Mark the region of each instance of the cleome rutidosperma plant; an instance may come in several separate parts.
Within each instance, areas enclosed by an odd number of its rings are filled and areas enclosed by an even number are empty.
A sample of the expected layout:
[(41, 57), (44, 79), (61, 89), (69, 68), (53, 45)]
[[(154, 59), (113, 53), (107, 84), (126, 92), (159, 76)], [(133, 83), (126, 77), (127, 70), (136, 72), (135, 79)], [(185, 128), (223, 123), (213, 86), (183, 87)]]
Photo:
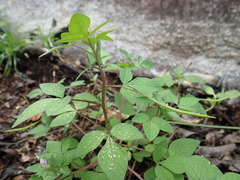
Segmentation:
[[(210, 99), (200, 99), (189, 94), (182, 97), (178, 90), (183, 81), (198, 82), (207, 93), (214, 93), (211, 87), (204, 85), (204, 81), (200, 77), (194, 76), (185, 76), (181, 68), (176, 68), (173, 73), (150, 79), (141, 77), (133, 78), (132, 71), (143, 68), (148, 69), (154, 67), (152, 63), (139, 57), (136, 60), (122, 48), (120, 51), (128, 61), (117, 64), (106, 64), (109, 56), (101, 47), (101, 41), (112, 41), (108, 34), (116, 29), (97, 34), (97, 31), (113, 19), (108, 20), (89, 33), (90, 17), (79, 13), (73, 15), (69, 24), (68, 31), (61, 34), (61, 39), (56, 42), (64, 44), (45, 53), (42, 56), (55, 50), (68, 46), (78, 47), (86, 53), (88, 60), (88, 67), (83, 73), (97, 67), (101, 81), (101, 92), (97, 95), (85, 92), (77, 94), (72, 97), (64, 94), (67, 89), (86, 84), (81, 80), (77, 80), (82, 74), (68, 86), (62, 85), (62, 81), (55, 83), (46, 83), (40, 84), (40, 88), (32, 91), (28, 94), (29, 98), (45, 95), (25, 109), (15, 122), (13, 128), (37, 114), (43, 113), (40, 120), (23, 128), (13, 129), (6, 132), (10, 132), (27, 129), (34, 127), (28, 134), (34, 134), (36, 138), (43, 136), (53, 127), (62, 126), (67, 129), (72, 125), (77, 126), (80, 111), (88, 112), (89, 120), (96, 119), (96, 129), (85, 134), (78, 126), (79, 131), (84, 134), (80, 141), (72, 137), (65, 138), (60, 141), (47, 141), (46, 146), (46, 152), (38, 157), (39, 162), (26, 169), (36, 174), (29, 179), (34, 180), (72, 179), (93, 180), (111, 180), (136, 179), (181, 180), (185, 179), (200, 180), (227, 180), (240, 179), (240, 175), (233, 173), (224, 174), (215, 166), (210, 164), (208, 160), (198, 155), (192, 155), (201, 142), (188, 138), (178, 139), (173, 141), (168, 137), (159, 135), (160, 131), (171, 134), (174, 130), (171, 124), (187, 124), (181, 121), (181, 114), (205, 118), (215, 118), (207, 114), (200, 101), (206, 101), (211, 103), (211, 107), (225, 99), (239, 96), (239, 91), (229, 91), (216, 94)], [(107, 83), (106, 70), (117, 70), (122, 85), (114, 85)], [(114, 94), (114, 102), (108, 102), (108, 88), (115, 88), (120, 92)], [(146, 160), (151, 160), (148, 167), (136, 168), (138, 164)], [(104, 117), (104, 126), (99, 122), (100, 117)], [(219, 128), (240, 129), (237, 127), (214, 127)], [(115, 110), (115, 116), (108, 112)]]

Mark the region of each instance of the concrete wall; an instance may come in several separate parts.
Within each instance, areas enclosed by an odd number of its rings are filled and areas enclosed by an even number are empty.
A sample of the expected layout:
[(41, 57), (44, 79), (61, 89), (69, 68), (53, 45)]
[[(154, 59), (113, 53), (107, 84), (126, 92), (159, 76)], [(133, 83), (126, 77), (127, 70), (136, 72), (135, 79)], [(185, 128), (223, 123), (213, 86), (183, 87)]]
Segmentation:
[[(189, 71), (212, 75), (218, 77), (224, 87), (240, 89), (240, 0), (200, 0), (117, 0), (46, 0), (0, 0), (0, 4), (5, 5), (5, 18), (12, 22), (24, 23), (23, 30), (31, 29), (39, 25), (44, 29), (49, 29), (53, 17), (56, 19), (58, 28), (65, 27), (68, 23), (72, 14), (78, 12), (83, 13), (91, 17), (93, 27), (111, 18), (116, 18), (105, 29), (117, 28), (119, 29), (110, 36), (115, 39), (115, 43), (107, 43), (104, 45), (108, 52), (113, 53), (113, 57), (112, 61), (118, 61), (119, 54), (116, 50), (116, 47), (120, 46), (136, 56), (140, 55), (144, 58), (152, 61), (157, 64), (156, 71), (171, 70), (175, 64), (181, 67), (185, 68), (191, 63)], [(73, 56), (76, 60), (80, 59), (76, 56)], [(76, 52), (74, 49), (70, 52)], [(65, 53), (69, 52), (68, 48)]]

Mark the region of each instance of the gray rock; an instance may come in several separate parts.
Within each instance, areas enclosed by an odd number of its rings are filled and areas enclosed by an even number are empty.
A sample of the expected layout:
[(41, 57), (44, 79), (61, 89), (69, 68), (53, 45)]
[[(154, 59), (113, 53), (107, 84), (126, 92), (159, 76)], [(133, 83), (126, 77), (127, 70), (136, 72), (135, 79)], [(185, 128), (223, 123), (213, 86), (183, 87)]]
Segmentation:
[[(164, 70), (172, 70), (175, 64), (185, 69), (190, 64), (188, 71), (215, 76), (220, 79), (219, 84), (228, 89), (240, 88), (240, 1), (232, 1), (220, 0), (210, 1), (204, 0), (200, 1), (196, 0), (183, 0), (179, 1), (173, 0), (140, 0), (136, 1), (118, 0), (104, 0), (100, 1), (96, 0), (87, 1), (71, 0), (33, 0), (35, 1), (27, 0), (22, 1), (14, 0), (0, 0), (0, 4), (5, 5), (5, 18), (12, 22), (23, 23), (22, 30), (28, 30), (33, 29), (39, 26), (46, 31), (51, 27), (51, 23), (53, 18), (57, 20), (57, 28), (59, 29), (67, 25), (72, 14), (78, 12), (83, 13), (91, 17), (93, 28), (112, 17), (116, 19), (104, 28), (104, 30), (118, 28), (118, 30), (110, 35), (116, 42), (104, 43), (104, 48), (113, 55), (112, 62), (118, 62), (123, 59), (117, 49), (120, 46), (135, 56), (141, 56), (145, 59), (153, 61), (156, 65), (156, 71), (160, 72)], [(64, 50), (65, 56), (70, 50), (73, 61), (78, 61), (84, 57), (82, 53), (79, 54), (78, 50), (68, 49)]]

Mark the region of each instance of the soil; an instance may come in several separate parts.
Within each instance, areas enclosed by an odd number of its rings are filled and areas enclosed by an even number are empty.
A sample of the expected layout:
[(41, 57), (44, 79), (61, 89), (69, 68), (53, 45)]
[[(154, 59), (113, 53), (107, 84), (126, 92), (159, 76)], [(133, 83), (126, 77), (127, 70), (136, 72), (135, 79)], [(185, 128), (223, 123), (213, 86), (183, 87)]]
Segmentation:
[[(27, 131), (23, 131), (12, 133), (4, 133), (3, 131), (11, 128), (18, 115), (30, 104), (37, 99), (29, 100), (26, 95), (33, 89), (38, 88), (39, 84), (45, 82), (57, 82), (66, 77), (64, 84), (68, 84), (75, 79), (80, 72), (85, 68), (81, 66), (77, 67), (73, 65), (65, 58), (55, 54), (46, 57), (40, 60), (37, 58), (41, 52), (36, 52), (32, 51), (28, 59), (23, 56), (23, 51), (19, 56), (18, 69), (20, 73), (13, 73), (6, 77), (1, 77), (0, 80), (0, 150), (0, 179), (7, 180), (22, 180), (27, 179), (32, 175), (24, 169), (37, 162), (36, 155), (40, 154), (44, 151), (46, 140), (58, 140), (65, 136), (77, 134), (78, 130), (73, 126), (65, 135), (62, 128), (55, 128), (43, 138), (34, 139), (33, 136), (27, 135)], [(206, 157), (220, 168), (222, 172), (235, 172), (240, 173), (240, 131), (233, 130), (213, 129), (196, 127), (182, 126), (174, 126), (175, 132), (171, 135), (172, 139), (183, 138), (192, 138), (200, 140), (201, 144), (196, 153)], [(230, 104), (226, 101), (216, 106), (209, 114), (217, 118), (213, 120), (199, 119), (191, 119), (187, 116), (183, 116), (184, 120), (196, 123), (214, 124), (215, 125), (240, 126), (240, 103), (236, 103)], [(97, 90), (87, 85), (73, 90), (73, 92), (68, 92), (71, 94)], [(93, 125), (86, 121), (82, 121), (79, 125), (83, 129), (91, 130)], [(115, 74), (108, 74), (109, 82), (119, 81)], [(136, 170), (142, 170), (141, 166), (148, 166), (149, 161), (144, 164), (136, 164)], [(38, 116), (27, 121), (23, 126), (27, 125), (39, 119)], [(88, 83), (92, 76), (90, 73), (83, 77)], [(183, 93), (189, 92), (189, 86), (182, 89)]]

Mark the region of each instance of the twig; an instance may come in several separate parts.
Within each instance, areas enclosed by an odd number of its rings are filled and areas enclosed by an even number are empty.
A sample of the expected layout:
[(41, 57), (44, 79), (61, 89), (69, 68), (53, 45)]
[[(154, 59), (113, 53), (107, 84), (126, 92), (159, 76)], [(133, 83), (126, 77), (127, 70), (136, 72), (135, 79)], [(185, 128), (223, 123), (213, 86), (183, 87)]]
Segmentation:
[[(130, 171), (128, 178), (128, 180), (131, 180), (132, 176), (132, 172)], [(133, 170), (136, 164), (136, 161), (134, 161), (132, 167)]]
[(96, 164), (98, 161), (97, 159), (96, 161), (95, 161), (80, 169), (75, 171), (71, 172), (71, 174), (75, 174), (83, 171), (84, 170), (89, 168)]
[(85, 135), (86, 134), (75, 122), (71, 123), (77, 128), (75, 129), (78, 129), (81, 133)]
[(140, 180), (144, 180), (141, 176), (130, 167), (128, 165), (128, 170), (133, 174)]

